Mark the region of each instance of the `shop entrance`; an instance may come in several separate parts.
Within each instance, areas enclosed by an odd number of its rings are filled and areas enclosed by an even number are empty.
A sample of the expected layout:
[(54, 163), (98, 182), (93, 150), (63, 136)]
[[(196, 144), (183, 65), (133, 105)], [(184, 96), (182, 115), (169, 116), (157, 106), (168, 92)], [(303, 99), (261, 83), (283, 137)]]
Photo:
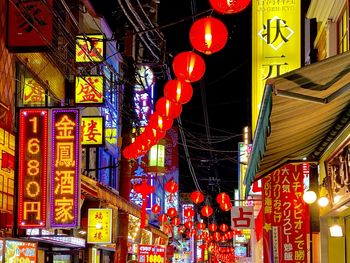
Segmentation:
[(84, 251), (80, 249), (72, 249), (58, 248), (54, 248), (50, 251), (46, 251), (45, 262), (62, 263), (83, 263), (84, 261)]

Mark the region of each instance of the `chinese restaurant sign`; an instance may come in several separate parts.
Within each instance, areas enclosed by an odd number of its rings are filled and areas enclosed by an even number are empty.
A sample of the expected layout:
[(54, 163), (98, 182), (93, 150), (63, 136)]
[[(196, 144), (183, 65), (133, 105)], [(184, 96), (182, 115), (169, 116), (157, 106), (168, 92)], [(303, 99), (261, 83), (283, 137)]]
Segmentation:
[(26, 106), (30, 105), (31, 106), (45, 106), (45, 91), (38, 82), (37, 82), (32, 78), (25, 78), (24, 92), (23, 97), (23, 105)]
[(93, 62), (102, 62), (104, 59), (105, 47), (103, 37), (103, 35), (90, 35), (86, 34), (88, 35), (78, 35), (76, 41), (76, 62), (90, 63)]
[(78, 216), (80, 192), (79, 184), (80, 180), (79, 173), (80, 169), (79, 152), (80, 129), (79, 111), (76, 109), (54, 109), (52, 112), (52, 154), (51, 169), (50, 218), (50, 223), (51, 227), (58, 227), (63, 228), (76, 227), (78, 224)]
[(301, 61), (301, 17), (301, 10), (300, 6), (302, 1), (272, 1), (252, 0), (252, 92), (252, 131), (254, 135), (266, 80), (270, 78), (275, 77), (300, 67)]
[(102, 116), (92, 117), (88, 116), (84, 117), (82, 117), (81, 134), (82, 138), (81, 139), (82, 145), (90, 146), (92, 145), (96, 146), (100, 146), (103, 145), (104, 139), (104, 120)]
[(20, 109), (19, 148), (19, 177), (18, 200), (18, 227), (23, 228), (44, 227), (46, 219), (46, 187), (47, 169), (48, 147), (48, 110), (32, 109)]
[(238, 229), (254, 228), (254, 215), (253, 206), (232, 206), (231, 211), (232, 227)]
[(10, 240), (5, 240), (5, 251), (4, 255), (5, 261), (7, 263), (23, 263), (28, 263), (37, 262), (37, 243), (24, 241)]
[(164, 263), (165, 261), (165, 255), (166, 249), (164, 246), (154, 245), (141, 245), (141, 243), (138, 247), (138, 262), (143, 263), (151, 263), (155, 262), (160, 263)]
[(81, 77), (76, 77), (75, 88), (75, 103), (78, 104), (85, 104), (83, 105), (90, 104), (95, 105), (104, 103), (104, 80), (103, 76), (85, 76)]
[(304, 181), (303, 164), (288, 164), (275, 171), (262, 179), (263, 183), (263, 225), (264, 259), (264, 263), (279, 262), (285, 262), (298, 263), (307, 262), (307, 237), (309, 229), (309, 212), (308, 207), (304, 202), (302, 197), (304, 192), (303, 179)]
[(9, 0), (8, 3), (7, 40), (7, 45), (8, 49), (18, 52), (19, 51), (37, 51), (41, 49), (46, 48), (52, 43), (53, 33), (53, 12), (51, 11), (53, 8), (53, 0), (39, 1), (35, 0), (17, 1), (13, 1)]
[(111, 243), (112, 241), (112, 209), (88, 209), (88, 220), (87, 239), (87, 243)]

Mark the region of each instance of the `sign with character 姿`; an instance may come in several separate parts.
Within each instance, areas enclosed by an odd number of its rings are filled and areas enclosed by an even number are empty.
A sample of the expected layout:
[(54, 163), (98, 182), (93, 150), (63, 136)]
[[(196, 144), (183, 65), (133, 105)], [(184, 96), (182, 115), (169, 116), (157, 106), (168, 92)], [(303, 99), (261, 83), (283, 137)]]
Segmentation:
[(50, 227), (69, 228), (78, 227), (80, 188), (80, 178), (79, 174), (80, 160), (79, 156), (80, 150), (80, 125), (79, 110), (75, 109), (52, 109), (52, 140), (51, 145), (52, 149), (51, 172), (50, 215)]
[(263, 213), (263, 221), (264, 263), (277, 262), (306, 263), (308, 258), (307, 247), (307, 238), (309, 230), (309, 209), (307, 205), (303, 200), (304, 186), (304, 173), (303, 164), (288, 164), (274, 171), (262, 179), (263, 199), (262, 211)]

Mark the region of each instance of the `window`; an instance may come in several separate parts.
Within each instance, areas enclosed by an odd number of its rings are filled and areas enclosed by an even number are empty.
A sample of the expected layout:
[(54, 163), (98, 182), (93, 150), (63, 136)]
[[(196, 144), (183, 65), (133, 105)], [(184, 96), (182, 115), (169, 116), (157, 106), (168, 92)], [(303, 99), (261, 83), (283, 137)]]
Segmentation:
[(338, 54), (343, 53), (349, 50), (349, 24), (348, 20), (349, 14), (348, 5), (347, 3), (342, 13), (339, 18), (338, 25), (337, 23), (338, 33), (338, 37), (337, 35), (338, 43)]

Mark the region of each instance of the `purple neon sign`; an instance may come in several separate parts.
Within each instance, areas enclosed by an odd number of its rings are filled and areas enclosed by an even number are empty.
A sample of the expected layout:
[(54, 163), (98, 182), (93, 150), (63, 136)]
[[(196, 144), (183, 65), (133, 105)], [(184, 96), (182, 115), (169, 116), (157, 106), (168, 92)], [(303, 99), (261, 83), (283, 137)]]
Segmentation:
[(52, 112), (52, 151), (51, 174), (50, 213), (50, 227), (69, 228), (76, 227), (78, 226), (79, 210), (79, 184), (80, 180), (79, 171), (79, 141), (80, 135), (79, 114), (79, 110), (75, 109), (54, 109)]

